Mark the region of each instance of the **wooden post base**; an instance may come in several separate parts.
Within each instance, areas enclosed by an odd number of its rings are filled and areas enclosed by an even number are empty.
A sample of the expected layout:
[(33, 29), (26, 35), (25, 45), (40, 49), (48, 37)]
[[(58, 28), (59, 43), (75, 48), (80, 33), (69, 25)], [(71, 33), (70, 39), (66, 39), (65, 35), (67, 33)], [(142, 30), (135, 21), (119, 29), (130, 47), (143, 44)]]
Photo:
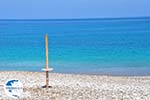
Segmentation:
[(43, 88), (52, 88), (52, 86), (48, 86), (44, 85), (44, 86), (41, 87)]

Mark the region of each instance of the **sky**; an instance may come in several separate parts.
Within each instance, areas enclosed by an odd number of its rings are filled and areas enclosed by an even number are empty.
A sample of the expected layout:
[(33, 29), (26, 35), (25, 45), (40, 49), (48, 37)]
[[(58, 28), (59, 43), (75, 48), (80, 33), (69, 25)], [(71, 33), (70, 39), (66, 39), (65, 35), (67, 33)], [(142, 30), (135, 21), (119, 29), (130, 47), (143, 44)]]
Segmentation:
[(150, 15), (150, 0), (0, 0), (0, 19), (60, 19), (71, 18), (69, 19), (76, 18), (105, 18), (132, 17), (149, 17)]

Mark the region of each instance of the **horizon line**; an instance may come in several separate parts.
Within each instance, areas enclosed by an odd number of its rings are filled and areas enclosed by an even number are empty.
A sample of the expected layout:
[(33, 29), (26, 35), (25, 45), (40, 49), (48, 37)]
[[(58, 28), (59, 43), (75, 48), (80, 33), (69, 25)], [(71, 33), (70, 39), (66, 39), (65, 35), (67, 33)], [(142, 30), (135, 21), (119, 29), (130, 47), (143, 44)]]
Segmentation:
[(35, 19), (30, 18), (32, 19), (28, 18), (17, 18), (19, 19), (14, 18), (10, 19), (12, 18), (8, 19), (7, 18), (5, 19), (0, 19), (1, 22), (3, 20), (8, 21), (6, 20), (10, 21), (13, 20), (11, 21), (15, 20), (19, 20), (17, 21), (21, 20), (19, 21), (24, 20), (28, 21), (29, 20), (29, 21), (32, 20), (100, 20), (103, 19), (101, 20), (106, 19), (110, 20), (108, 19), (112, 20), (115, 19), (113, 20), (118, 19), (137, 19), (146, 18), (150, 18), (150, 16), (139, 16), (137, 17), (107, 17), (95, 18), (97, 17), (93, 18), (33, 18)]

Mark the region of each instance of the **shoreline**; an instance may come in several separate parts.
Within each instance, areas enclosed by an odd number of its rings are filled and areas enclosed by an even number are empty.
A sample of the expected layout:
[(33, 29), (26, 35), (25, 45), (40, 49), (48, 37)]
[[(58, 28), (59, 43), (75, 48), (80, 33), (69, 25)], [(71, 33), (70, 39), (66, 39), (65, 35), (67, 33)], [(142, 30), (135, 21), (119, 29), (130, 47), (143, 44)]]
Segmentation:
[(150, 76), (117, 76), (97, 75), (88, 75), (70, 74), (50, 73), (49, 74), (49, 83), (52, 87), (47, 90), (41, 87), (45, 85), (45, 72), (35, 72), (15, 71), (0, 71), (0, 99), (9, 100), (13, 99), (9, 97), (5, 94), (2, 84), (3, 86), (7, 79), (17, 79), (21, 81), (23, 85), (23, 92), (21, 96), (20, 97), (21, 100), (34, 100), (32, 99), (41, 100), (70, 100), (138, 100), (136, 99), (145, 100), (149, 100), (150, 98)]
[[(56, 74), (60, 74), (75, 75), (81, 75), (94, 76), (92, 75), (101, 76), (105, 76), (120, 77), (149, 77), (150, 75), (148, 74), (140, 74), (142, 73), (136, 74), (131, 74), (127, 73), (127, 74), (122, 73), (124, 74), (119, 73), (119, 75), (116, 71), (117, 74), (114, 74), (114, 72), (110, 73), (112, 72), (94, 72), (96, 73), (92, 72), (58, 72), (52, 71), (48, 73)], [(42, 73), (45, 71), (30, 71), (24, 70), (26, 71), (18, 70), (0, 70), (0, 72), (27, 72), (31, 73), (29, 72), (34, 73)]]

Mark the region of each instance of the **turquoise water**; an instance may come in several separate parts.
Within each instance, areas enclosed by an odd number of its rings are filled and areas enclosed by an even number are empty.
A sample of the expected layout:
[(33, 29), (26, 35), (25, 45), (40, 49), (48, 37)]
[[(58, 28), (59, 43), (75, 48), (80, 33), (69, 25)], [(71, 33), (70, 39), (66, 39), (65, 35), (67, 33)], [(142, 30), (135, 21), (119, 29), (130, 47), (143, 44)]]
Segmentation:
[(69, 73), (99, 74), (122, 75), (150, 75), (150, 18), (127, 18), (121, 19), (95, 19), (57, 20), (0, 20), (0, 70), (14, 70), (37, 71), (41, 71), (42, 68), (45, 67), (45, 33), (48, 33), (49, 37), (49, 61), (50, 67), (54, 67), (54, 72)]

